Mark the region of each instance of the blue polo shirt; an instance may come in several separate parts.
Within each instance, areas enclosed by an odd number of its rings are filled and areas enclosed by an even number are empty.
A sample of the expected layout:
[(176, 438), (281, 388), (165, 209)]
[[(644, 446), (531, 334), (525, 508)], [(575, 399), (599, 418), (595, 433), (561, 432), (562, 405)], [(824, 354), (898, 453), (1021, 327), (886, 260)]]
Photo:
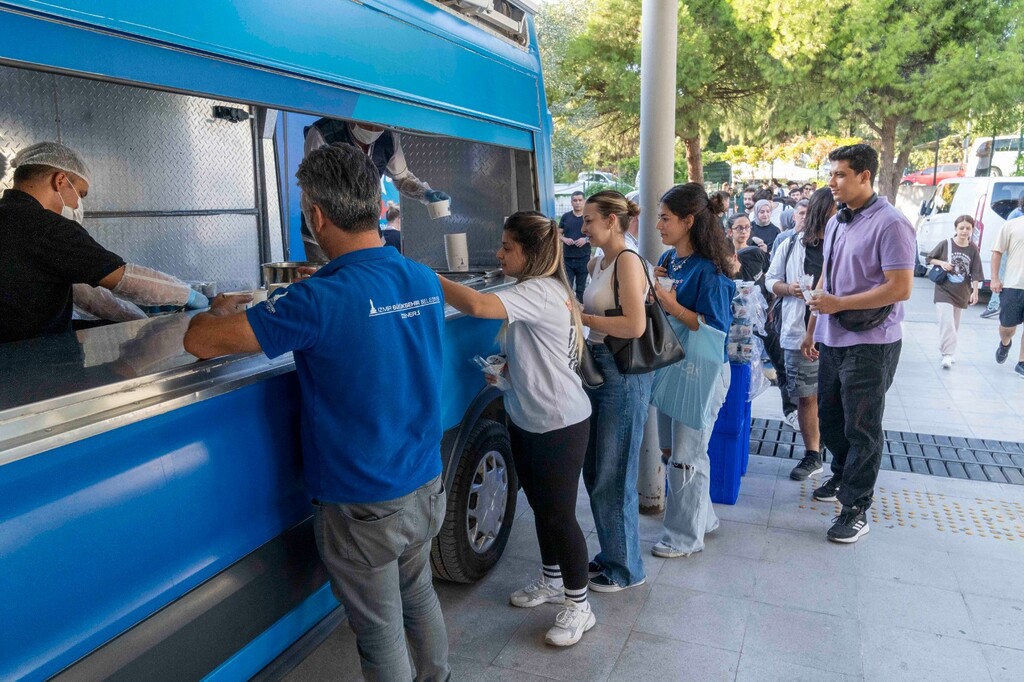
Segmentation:
[[(675, 258), (675, 249), (669, 249), (658, 261), (665, 267), (669, 275), (676, 283), (676, 294), (677, 302), (686, 308), (704, 316), (706, 324), (727, 334), (732, 322), (732, 301), (735, 295), (735, 283), (726, 275), (718, 273), (713, 262), (696, 254), (684, 259)], [(723, 344), (723, 362), (728, 360), (727, 349)]]
[(439, 280), (429, 268), (404, 258), (396, 249), (379, 247), (350, 252), (331, 261), (312, 277), (279, 290), (272, 298), (248, 310), (247, 317), (265, 354), (272, 358), (292, 350), (302, 395), (301, 414), (302, 448), (306, 486), (311, 496), (324, 502), (363, 503), (386, 501), (405, 495), (440, 475), (441, 403), (444, 303)]

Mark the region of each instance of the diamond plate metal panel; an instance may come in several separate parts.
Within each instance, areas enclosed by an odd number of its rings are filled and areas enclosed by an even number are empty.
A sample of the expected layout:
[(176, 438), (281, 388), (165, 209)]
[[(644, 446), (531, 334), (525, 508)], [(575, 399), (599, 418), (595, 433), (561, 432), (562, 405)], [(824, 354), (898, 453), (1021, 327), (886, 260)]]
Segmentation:
[(234, 103), (148, 90), (142, 88), (0, 66), (0, 149), (10, 158), (22, 147), (39, 141), (58, 140), (80, 152), (92, 168), (92, 185), (86, 205), (87, 210), (103, 211), (254, 209), (254, 195), (251, 123), (232, 123), (212, 118), (214, 105), (241, 106)]
[(264, 187), (267, 194), (268, 215), (267, 217), (269, 230), (271, 261), (284, 261), (283, 237), (281, 216), (279, 186), (277, 174), (277, 166), (273, 139), (262, 140), (265, 160), (265, 170)]
[(90, 219), (87, 214), (84, 226), (97, 241), (126, 260), (162, 270), (185, 280), (216, 281), (222, 291), (254, 288), (260, 284), (259, 253), (255, 217), (238, 215), (158, 218), (112, 218)]
[(57, 118), (55, 80), (54, 76), (5, 67), (0, 67), (0, 119), (0, 153), (6, 157), (8, 170), (0, 176), (0, 187), (5, 189), (11, 186), (13, 171), (10, 164), (18, 150), (40, 141), (57, 139)]
[(452, 216), (435, 221), (430, 219), (424, 206), (413, 200), (403, 198), (401, 204), (404, 247), (406, 256), (435, 268), (446, 268), (443, 234), (466, 232), (471, 268), (496, 265), (495, 253), (500, 243), (503, 218), (518, 209), (512, 181), (512, 150), (500, 147), (450, 138), (420, 136), (403, 133), (401, 139), (409, 167), (415, 175), (435, 188), (452, 195)]

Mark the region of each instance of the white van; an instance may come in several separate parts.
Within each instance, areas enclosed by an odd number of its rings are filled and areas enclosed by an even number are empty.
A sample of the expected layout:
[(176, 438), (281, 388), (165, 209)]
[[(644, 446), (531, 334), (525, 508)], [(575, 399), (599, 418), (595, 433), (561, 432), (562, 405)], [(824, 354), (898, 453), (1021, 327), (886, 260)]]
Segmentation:
[[(1007, 136), (996, 136), (993, 143), (993, 137), (978, 138), (973, 142), (967, 163), (966, 175), (971, 176), (1011, 176), (1015, 174), (1018, 155), (1022, 149), (1022, 141), (1019, 134)], [(992, 151), (994, 145), (994, 156)]]
[(979, 247), (986, 280), (983, 286), (987, 287), (990, 275), (991, 247), (1000, 228), (1012, 210), (1017, 207), (1024, 196), (1024, 177), (965, 177), (945, 179), (939, 182), (932, 199), (922, 204), (920, 219), (917, 226), (917, 240), (919, 256), (917, 274), (922, 274), (926, 268), (925, 257), (938, 243), (953, 236), (955, 219), (962, 215), (971, 215), (976, 221), (974, 240)]

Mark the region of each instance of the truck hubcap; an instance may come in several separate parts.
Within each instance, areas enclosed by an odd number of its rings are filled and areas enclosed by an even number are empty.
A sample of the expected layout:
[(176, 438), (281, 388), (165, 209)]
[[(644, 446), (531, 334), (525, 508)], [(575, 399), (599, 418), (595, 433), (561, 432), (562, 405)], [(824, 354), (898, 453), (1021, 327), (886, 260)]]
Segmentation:
[(486, 552), (496, 541), (504, 522), (508, 489), (508, 475), (507, 466), (502, 454), (493, 450), (487, 452), (479, 463), (472, 479), (467, 507), (467, 534), (471, 548), (478, 553)]

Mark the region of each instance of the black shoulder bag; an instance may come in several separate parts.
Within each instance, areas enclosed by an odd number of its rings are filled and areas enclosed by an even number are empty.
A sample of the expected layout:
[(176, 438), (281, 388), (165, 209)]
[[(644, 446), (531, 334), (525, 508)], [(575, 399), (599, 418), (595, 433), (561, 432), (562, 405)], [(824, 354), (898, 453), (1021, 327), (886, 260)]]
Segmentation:
[[(878, 308), (842, 311), (835, 313), (831, 315), (843, 329), (852, 332), (863, 332), (879, 326), (888, 318), (894, 307), (892, 303)], [(828, 262), (826, 266), (826, 291), (830, 294), (835, 295), (831, 280), (832, 264), (834, 257), (834, 247), (839, 226), (837, 223), (830, 242)]]
[[(641, 337), (628, 339), (605, 335), (604, 343), (613, 356), (617, 367), (622, 374), (639, 374), (648, 373), (682, 360), (685, 352), (669, 322), (660, 302), (654, 293), (654, 286), (647, 268), (647, 264), (639, 255), (633, 252), (640, 259), (646, 278), (651, 289), (653, 302), (645, 302), (646, 327)], [(625, 250), (616, 257), (613, 274), (613, 288), (615, 308), (605, 311), (605, 317), (619, 316), (623, 315), (619, 299), (619, 291), (617, 273), (617, 259), (629, 250)]]

